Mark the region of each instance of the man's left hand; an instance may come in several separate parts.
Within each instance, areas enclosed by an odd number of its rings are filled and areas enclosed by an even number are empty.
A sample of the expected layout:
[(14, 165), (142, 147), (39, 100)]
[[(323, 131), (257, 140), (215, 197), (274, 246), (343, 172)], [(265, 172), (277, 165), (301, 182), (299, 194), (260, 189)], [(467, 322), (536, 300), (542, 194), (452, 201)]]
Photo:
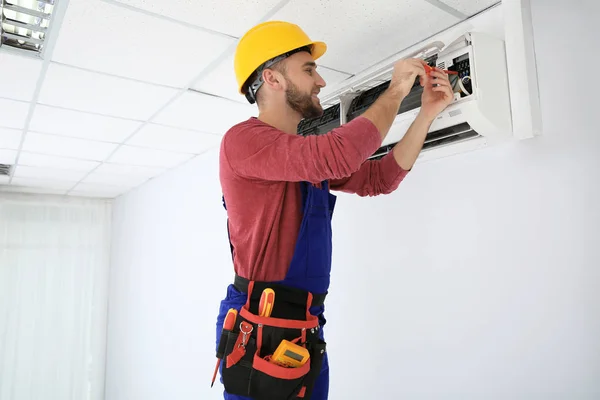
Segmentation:
[(453, 90), (447, 74), (438, 69), (434, 69), (420, 82), (424, 89), (422, 96), (422, 104), (420, 113), (429, 120), (433, 121), (437, 116), (441, 112), (453, 101)]

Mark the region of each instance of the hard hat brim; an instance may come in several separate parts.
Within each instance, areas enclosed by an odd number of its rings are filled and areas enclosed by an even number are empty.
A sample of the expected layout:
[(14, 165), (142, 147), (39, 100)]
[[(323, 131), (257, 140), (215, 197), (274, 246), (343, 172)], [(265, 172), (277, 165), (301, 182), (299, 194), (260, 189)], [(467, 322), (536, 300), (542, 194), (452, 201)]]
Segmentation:
[(312, 43), (313, 49), (311, 54), (312, 54), (314, 60), (318, 59), (325, 54), (327, 50), (327, 46), (324, 42), (318, 41)]

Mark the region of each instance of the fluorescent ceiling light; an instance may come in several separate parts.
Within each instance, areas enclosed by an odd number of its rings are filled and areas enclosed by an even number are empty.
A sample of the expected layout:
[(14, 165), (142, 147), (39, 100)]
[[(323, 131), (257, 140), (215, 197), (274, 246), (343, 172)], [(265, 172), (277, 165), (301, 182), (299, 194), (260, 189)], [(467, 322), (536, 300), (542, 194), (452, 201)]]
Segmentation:
[(40, 55), (43, 49), (57, 0), (0, 0), (0, 14), (1, 18), (0, 33), (0, 48), (9, 47), (27, 53), (34, 55)]

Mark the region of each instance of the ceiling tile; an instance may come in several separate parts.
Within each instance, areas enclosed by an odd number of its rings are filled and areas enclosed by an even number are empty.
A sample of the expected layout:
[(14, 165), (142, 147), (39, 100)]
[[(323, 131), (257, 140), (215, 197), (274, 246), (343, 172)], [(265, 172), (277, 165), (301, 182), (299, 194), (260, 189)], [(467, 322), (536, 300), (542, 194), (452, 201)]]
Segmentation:
[(112, 116), (141, 120), (146, 120), (176, 94), (179, 90), (133, 81), (128, 79), (99, 74), (79, 69), (56, 64), (50, 64), (39, 98), (39, 103)]
[(10, 185), (21, 186), (36, 187), (40, 188), (53, 189), (59, 191), (65, 191), (69, 189), (74, 186), (74, 181), (66, 181), (54, 179), (46, 179), (24, 178), (20, 178), (14, 177)]
[(10, 179), (10, 177), (5, 175), (1, 175), (3, 176), (0, 176), (0, 185), (5, 185), (9, 183)]
[(227, 5), (221, 0), (205, 0), (201, 1), (181, 0), (158, 1), (138, 0), (117, 0), (118, 2), (143, 9), (148, 11), (209, 29), (240, 37), (275, 6), (281, 1), (279, 0), (236, 0), (235, 5), (231, 4)]
[(85, 139), (103, 141), (120, 143), (135, 131), (142, 123), (137, 121), (133, 121), (119, 118), (102, 116), (94, 114), (87, 113), (40, 105), (36, 105), (34, 112), (29, 128), (31, 131), (75, 137)]
[(26, 120), (29, 108), (29, 103), (18, 101), (14, 101), (0, 98), (0, 127), (22, 129), (25, 125)]
[(64, 181), (76, 182), (82, 179), (88, 173), (85, 171), (75, 171), (66, 169), (62, 169), (39, 167), (24, 166), (19, 164), (15, 168), (13, 176), (20, 178), (50, 179), (54, 179)]
[[(53, 61), (149, 82), (179, 87), (185, 87), (210, 63), (221, 55), (235, 39), (221, 35), (217, 35), (97, 0), (71, 0), (52, 57)], [(197, 19), (199, 12), (194, 15)], [(196, 8), (201, 9), (199, 3)]]
[(4, 97), (24, 101), (30, 101), (33, 97), (42, 65), (42, 61), (37, 59), (0, 52), (0, 64), (2, 67), (2, 74), (0, 74), (0, 97)]
[(194, 92), (187, 92), (180, 97), (157, 115), (154, 122), (171, 126), (197, 130), (220, 135), (224, 135), (227, 130), (232, 126), (249, 118), (258, 115), (257, 109), (254, 105), (238, 103), (230, 100), (202, 94)]
[(99, 165), (99, 162), (95, 161), (84, 160), (39, 154), (26, 152), (21, 152), (19, 159), (19, 165), (47, 168), (66, 169), (73, 171), (90, 171)]
[(166, 171), (167, 168), (139, 166), (109, 163), (104, 163), (93, 172), (101, 174), (113, 175), (115, 174), (133, 176), (142, 178), (145, 177), (149, 178), (160, 174)]
[(247, 105), (248, 103), (244, 96), (238, 93), (237, 88), (237, 84), (234, 71), (233, 62), (234, 53), (230, 53), (228, 57), (223, 60), (219, 65), (200, 80), (192, 87), (193, 89), (204, 92), (227, 98)]
[(107, 158), (110, 154), (118, 145), (116, 144), (86, 140), (61, 136), (43, 134), (30, 132), (26, 136), (23, 148), (23, 151), (66, 157), (69, 157), (81, 159), (101, 161)]
[(417, 43), (435, 33), (443, 30), (458, 21), (458, 19), (424, 1), (404, 0), (395, 0), (377, 1), (376, 8), (363, 0), (335, 0), (308, 2), (301, 0), (292, 0), (270, 19), (272, 20), (284, 20), (296, 23), (303, 28), (312, 40), (324, 41), (328, 46), (328, 51), (318, 62), (331, 68), (351, 73), (357, 73), (374, 64)]
[(107, 161), (109, 162), (121, 164), (128, 164), (142, 166), (170, 168), (177, 166), (194, 157), (194, 154), (173, 152), (123, 145)]
[(132, 189), (131, 187), (123, 186), (111, 185), (107, 185), (88, 183), (79, 183), (73, 190), (69, 192), (69, 195), (75, 196), (94, 197), (100, 197), (113, 198), (124, 193)]
[[(193, 89), (229, 99), (245, 104), (249, 104), (243, 95), (239, 94), (237, 90), (237, 84), (234, 72), (233, 63), (233, 53), (220, 64), (220, 65), (200, 80), (197, 84), (193, 86)], [(319, 62), (318, 71), (326, 82), (326, 87), (321, 90), (321, 95), (327, 94), (338, 83), (351, 76), (345, 73), (336, 71), (323, 66)]]
[(136, 175), (127, 175), (119, 174), (101, 173), (94, 171), (81, 182), (83, 183), (98, 184), (109, 185), (113, 185), (127, 187), (135, 187), (152, 178)]
[(145, 126), (128, 141), (127, 144), (158, 149), (199, 154), (213, 147), (218, 146), (221, 140), (222, 136), (177, 128), (170, 127), (154, 124), (149, 124)]
[(20, 143), (22, 134), (22, 130), (14, 129), (0, 128), (0, 148), (5, 149), (11, 149), (18, 150)]
[(438, 0), (444, 3), (451, 7), (468, 16), (471, 16), (496, 3), (501, 2), (498, 0)]
[(17, 150), (12, 150), (0, 149), (0, 163), (5, 164), (14, 164), (16, 159), (17, 154)]

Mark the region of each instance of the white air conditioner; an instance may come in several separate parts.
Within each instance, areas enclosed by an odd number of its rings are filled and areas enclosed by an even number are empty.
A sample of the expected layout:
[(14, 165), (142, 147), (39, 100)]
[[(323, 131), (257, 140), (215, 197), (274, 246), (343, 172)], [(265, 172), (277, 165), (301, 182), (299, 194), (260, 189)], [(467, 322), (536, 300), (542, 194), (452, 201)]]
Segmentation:
[[(508, 76), (504, 42), (489, 34), (477, 32), (467, 32), (446, 46), (441, 42), (435, 42), (403, 58), (415, 57), (424, 59), (431, 66), (458, 72), (458, 75), (448, 75), (455, 88), (454, 102), (445, 109), (432, 124), (419, 159), (424, 160), (442, 157), (513, 139)], [(399, 57), (390, 59), (353, 78), (322, 101), (325, 112), (321, 118), (302, 121), (299, 127), (299, 134), (322, 134), (362, 114), (388, 86), (393, 66)], [(404, 135), (420, 110), (422, 89), (417, 80), (410, 93), (403, 101), (395, 121), (381, 147), (371, 158), (375, 159), (387, 154)]]

